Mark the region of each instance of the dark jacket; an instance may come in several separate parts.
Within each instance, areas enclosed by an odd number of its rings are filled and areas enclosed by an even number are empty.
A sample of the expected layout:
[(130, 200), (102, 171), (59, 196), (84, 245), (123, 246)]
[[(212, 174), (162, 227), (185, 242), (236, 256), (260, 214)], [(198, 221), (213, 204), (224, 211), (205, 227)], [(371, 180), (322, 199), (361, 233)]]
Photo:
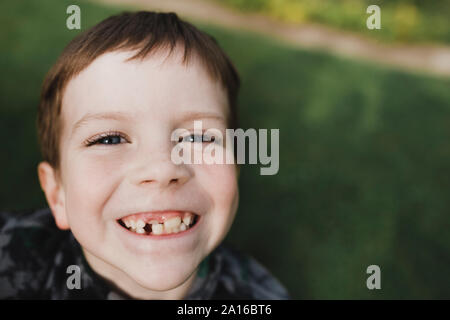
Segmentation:
[[(0, 299), (129, 299), (126, 295), (116, 290), (105, 280), (92, 270), (85, 259), (80, 246), (70, 231), (63, 231), (58, 229), (55, 224), (49, 208), (40, 210), (20, 213), (0, 212)], [(234, 250), (224, 245), (220, 245), (200, 264), (198, 273), (193, 285), (186, 299), (288, 299), (288, 293), (278, 281), (263, 267), (253, 259)], [(68, 266), (79, 266), (80, 276), (79, 290), (67, 284), (73, 270), (68, 272)]]

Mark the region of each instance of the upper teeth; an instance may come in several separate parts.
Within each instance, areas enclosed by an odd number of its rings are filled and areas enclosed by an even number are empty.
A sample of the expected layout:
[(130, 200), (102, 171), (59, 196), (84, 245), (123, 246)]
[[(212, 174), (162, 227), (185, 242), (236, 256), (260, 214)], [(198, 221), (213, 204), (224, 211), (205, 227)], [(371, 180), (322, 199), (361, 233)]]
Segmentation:
[(122, 220), (126, 227), (130, 229), (130, 230), (139, 234), (143, 234), (146, 233), (145, 228), (147, 224), (151, 226), (151, 234), (158, 235), (162, 234), (175, 233), (187, 230), (190, 226), (193, 221), (193, 215), (190, 213), (185, 213), (182, 219), (180, 216), (179, 216), (168, 219), (163, 223), (159, 223), (159, 222), (155, 220), (151, 220), (146, 223), (145, 221), (140, 219), (126, 218), (122, 219)]
[(144, 228), (146, 223), (142, 220), (138, 220), (136, 223), (136, 229)]
[(185, 215), (183, 218), (183, 220), (184, 224), (188, 226), (189, 225), (190, 225), (192, 219), (192, 215), (188, 214), (189, 215)]
[(163, 225), (161, 224), (153, 224), (152, 227), (152, 233), (156, 235), (159, 235), (163, 233)]
[(169, 219), (164, 222), (164, 225), (165, 229), (172, 229), (178, 227), (181, 223), (181, 218), (179, 217), (176, 217)]

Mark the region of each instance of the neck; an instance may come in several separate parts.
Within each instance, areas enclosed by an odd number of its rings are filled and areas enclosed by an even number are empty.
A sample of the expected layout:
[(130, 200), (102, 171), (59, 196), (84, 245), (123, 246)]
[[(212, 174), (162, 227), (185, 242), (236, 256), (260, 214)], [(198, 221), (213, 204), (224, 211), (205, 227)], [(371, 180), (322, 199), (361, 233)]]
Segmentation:
[(106, 281), (117, 291), (130, 297), (135, 299), (154, 300), (176, 300), (183, 299), (188, 293), (193, 284), (197, 273), (197, 269), (182, 283), (177, 287), (164, 291), (151, 290), (140, 285), (121, 270), (90, 253), (83, 248), (83, 253), (90, 267), (101, 277)]

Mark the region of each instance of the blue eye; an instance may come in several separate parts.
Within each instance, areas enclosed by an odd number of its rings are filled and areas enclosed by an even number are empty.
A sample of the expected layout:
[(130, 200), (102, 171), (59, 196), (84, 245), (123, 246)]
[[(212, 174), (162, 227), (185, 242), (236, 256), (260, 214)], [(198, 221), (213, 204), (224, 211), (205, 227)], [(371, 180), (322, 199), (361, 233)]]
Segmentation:
[(205, 135), (196, 135), (192, 134), (184, 137), (180, 137), (179, 140), (179, 142), (201, 143), (208, 142), (213, 142), (215, 141), (215, 137), (213, 135), (212, 137)]
[(127, 142), (125, 138), (121, 134), (117, 133), (104, 133), (106, 134), (101, 134), (93, 137), (89, 139), (85, 142), (86, 146), (90, 146), (98, 144), (103, 145), (117, 145), (122, 143)]
[(97, 143), (102, 144), (117, 144), (121, 143), (122, 139), (122, 137), (118, 136), (106, 136), (108, 137), (104, 137), (98, 140), (97, 139)]

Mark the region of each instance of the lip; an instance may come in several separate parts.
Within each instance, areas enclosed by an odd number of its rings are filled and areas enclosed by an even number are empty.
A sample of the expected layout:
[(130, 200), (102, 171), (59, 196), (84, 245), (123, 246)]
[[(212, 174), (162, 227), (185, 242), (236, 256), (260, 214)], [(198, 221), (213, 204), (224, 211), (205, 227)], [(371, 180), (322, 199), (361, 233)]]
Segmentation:
[[(119, 220), (136, 214), (134, 214), (125, 216), (125, 217), (117, 219), (114, 224), (119, 230), (121, 236), (125, 236), (133, 241), (154, 241), (167, 240), (187, 237), (192, 234), (197, 230), (203, 219), (199, 214), (192, 213), (196, 215), (197, 219), (196, 223), (191, 227), (189, 229), (175, 233), (156, 235), (139, 234), (134, 232), (130, 231), (119, 224)], [(169, 216), (163, 216), (165, 214), (171, 213), (172, 216), (179, 216), (174, 214), (174, 211), (165, 211), (163, 212), (151, 212), (139, 213), (139, 215), (142, 214), (148, 215), (149, 218), (155, 218), (156, 215), (162, 216), (166, 218)]]
[(159, 223), (163, 223), (167, 220), (173, 217), (182, 216), (186, 213), (190, 213), (195, 216), (200, 217), (200, 215), (196, 213), (191, 211), (177, 210), (165, 210), (163, 211), (152, 211), (133, 213), (122, 217), (117, 219), (117, 221), (133, 217), (136, 219), (138, 219), (142, 220), (146, 222), (153, 220), (155, 220), (159, 222)]
[(138, 234), (128, 230), (120, 225), (115, 219), (113, 222), (113, 229), (118, 229), (113, 233), (115, 233), (120, 244), (126, 252), (137, 257), (148, 257), (149, 255), (155, 257), (161, 257), (166, 254), (178, 255), (179, 254), (187, 254), (195, 250), (198, 245), (201, 236), (199, 232), (200, 229), (203, 224), (203, 218), (199, 218), (196, 224), (187, 230), (182, 232), (163, 235), (146, 235)]

